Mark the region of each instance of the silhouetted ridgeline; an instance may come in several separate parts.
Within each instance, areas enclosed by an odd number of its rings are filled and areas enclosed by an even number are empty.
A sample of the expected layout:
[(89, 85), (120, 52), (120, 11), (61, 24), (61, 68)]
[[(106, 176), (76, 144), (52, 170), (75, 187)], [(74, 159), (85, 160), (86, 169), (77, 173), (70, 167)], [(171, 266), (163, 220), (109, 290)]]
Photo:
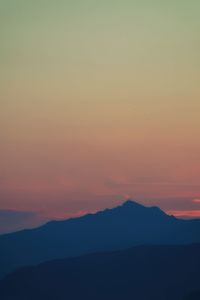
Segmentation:
[[(200, 245), (188, 245), (184, 246), (139, 246), (126, 250), (115, 252), (92, 254), (85, 256), (47, 262), (35, 267), (25, 267), (8, 276), (0, 282), (0, 299), (3, 300), (67, 300), (78, 300), (82, 299), (93, 300), (163, 300), (182, 300), (193, 291), (200, 288)], [(185, 299), (195, 300), (200, 299), (195, 297)]]
[(0, 275), (1, 277), (19, 267), (38, 263), (59, 258), (77, 256), (94, 252), (119, 250), (137, 245), (150, 244), (187, 244), (196, 242), (200, 242), (200, 220), (181, 220), (167, 215), (157, 207), (146, 207), (135, 202), (129, 200), (122, 205), (112, 209), (107, 209), (101, 212), (63, 221), (56, 221), (50, 222), (43, 226), (32, 230), (26, 230), (19, 232), (0, 236)]

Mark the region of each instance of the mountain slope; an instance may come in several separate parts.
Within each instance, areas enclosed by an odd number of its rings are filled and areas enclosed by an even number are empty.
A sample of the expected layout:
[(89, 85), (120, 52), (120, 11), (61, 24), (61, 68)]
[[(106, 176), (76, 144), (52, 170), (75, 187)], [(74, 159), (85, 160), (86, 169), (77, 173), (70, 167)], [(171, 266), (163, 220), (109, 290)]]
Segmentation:
[(48, 262), (35, 267), (25, 267), (8, 276), (0, 282), (0, 299), (3, 300), (53, 300), (55, 299), (62, 300), (66, 299), (75, 300), (85, 299), (90, 300), (127, 300), (131, 299), (144, 300), (181, 300), (192, 291), (200, 288), (200, 245), (187, 245), (183, 246), (140, 246), (129, 249), (116, 252), (93, 254), (81, 257), (65, 259)]
[(127, 201), (122, 205), (115, 208), (77, 218), (64, 221), (53, 221), (39, 228), (31, 230), (27, 230), (11, 234), (0, 236), (0, 276), (2, 276), (18, 267), (33, 264), (37, 264), (41, 262), (54, 259), (80, 255), (100, 251), (108, 251), (121, 249), (143, 244), (184, 244), (196, 242), (200, 242), (200, 220), (190, 220), (192, 221), (179, 220), (166, 214), (156, 207), (145, 207), (133, 201)]

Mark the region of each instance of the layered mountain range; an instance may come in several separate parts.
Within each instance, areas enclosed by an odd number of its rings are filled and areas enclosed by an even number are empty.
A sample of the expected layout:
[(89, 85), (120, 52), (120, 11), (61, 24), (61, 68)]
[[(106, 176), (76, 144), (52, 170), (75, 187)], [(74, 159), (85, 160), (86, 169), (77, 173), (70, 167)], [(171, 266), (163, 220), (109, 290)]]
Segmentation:
[(90, 214), (77, 218), (70, 219), (62, 221), (52, 221), (36, 229), (26, 230), (10, 234), (0, 235), (0, 276), (2, 277), (19, 267), (38, 264), (42, 262), (51, 260), (78, 256), (90, 253), (119, 250), (139, 245), (183, 245), (200, 242), (200, 220), (182, 220), (166, 214), (157, 207), (146, 207), (133, 201), (129, 200), (121, 205), (112, 209), (107, 209), (94, 214)]
[(199, 300), (199, 293), (195, 291), (200, 288), (200, 245), (195, 245), (173, 246), (137, 246), (130, 249), (113, 252), (92, 254), (84, 256), (66, 259), (56, 260), (35, 266), (22, 268), (4, 278), (0, 283), (0, 299), (3, 300), (67, 300), (78, 300), (82, 299), (93, 300), (164, 300)]

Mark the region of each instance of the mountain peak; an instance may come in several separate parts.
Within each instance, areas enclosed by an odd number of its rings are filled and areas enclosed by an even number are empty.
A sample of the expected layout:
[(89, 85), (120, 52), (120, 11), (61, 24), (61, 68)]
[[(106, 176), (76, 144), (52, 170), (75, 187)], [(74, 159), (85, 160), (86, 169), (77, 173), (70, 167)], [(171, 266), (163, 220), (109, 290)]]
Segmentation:
[(131, 207), (129, 208), (138, 207), (138, 208), (141, 207), (139, 208), (144, 208), (146, 207), (141, 204), (131, 199), (127, 199), (122, 205), (124, 207)]
[(158, 207), (154, 206), (146, 206), (135, 201), (131, 199), (128, 199), (120, 206), (123, 211), (127, 214), (128, 213), (136, 213), (141, 217), (145, 215), (146, 216), (153, 216), (154, 219), (155, 217), (156, 216), (165, 217), (169, 218), (169, 216), (163, 211)]

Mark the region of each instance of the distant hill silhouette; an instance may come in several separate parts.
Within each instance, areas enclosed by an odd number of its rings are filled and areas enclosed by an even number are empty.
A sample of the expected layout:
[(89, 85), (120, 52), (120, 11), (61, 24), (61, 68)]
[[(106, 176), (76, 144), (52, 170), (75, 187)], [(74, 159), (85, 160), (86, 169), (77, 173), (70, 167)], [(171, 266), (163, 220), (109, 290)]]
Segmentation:
[[(172, 300), (183, 300), (185, 296), (200, 287), (200, 245), (186, 245), (184, 246), (138, 246), (131, 249), (105, 253), (92, 254), (85, 256), (52, 261), (33, 267), (25, 267), (8, 276), (0, 282), (0, 299), (3, 300), (67, 300), (65, 299), (76, 300), (84, 299), (91, 300)], [(198, 298), (187, 298), (197, 300)]]
[(6, 210), (0, 209), (0, 234), (4, 234), (14, 232), (21, 230), (25, 228), (35, 228), (44, 224), (49, 220), (35, 212), (26, 211), (14, 210)]
[(18, 267), (28, 265), (37, 264), (44, 261), (86, 254), (94, 252), (119, 250), (137, 245), (150, 244), (186, 244), (200, 242), (200, 220), (180, 220), (166, 214), (157, 207), (146, 207), (128, 199), (123, 205), (112, 209), (108, 209), (94, 214), (89, 214), (78, 218), (70, 219), (63, 221), (52, 221), (38, 228), (0, 236), (0, 276), (2, 276)]

